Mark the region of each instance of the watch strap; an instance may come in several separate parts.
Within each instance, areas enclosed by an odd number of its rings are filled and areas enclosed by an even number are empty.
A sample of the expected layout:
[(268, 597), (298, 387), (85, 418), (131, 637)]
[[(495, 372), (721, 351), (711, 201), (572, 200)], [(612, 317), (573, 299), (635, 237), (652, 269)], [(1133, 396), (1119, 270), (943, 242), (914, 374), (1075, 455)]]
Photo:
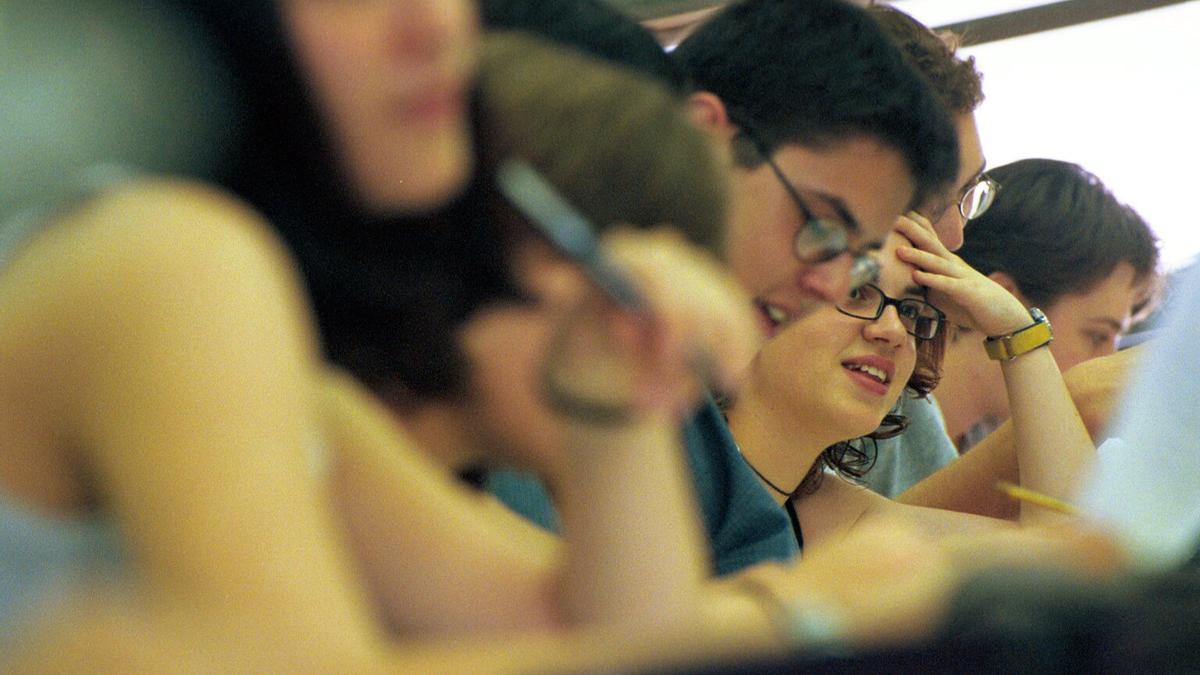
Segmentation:
[(1030, 314), (1033, 319), (1033, 323), (1007, 335), (988, 337), (985, 341), (985, 349), (989, 357), (994, 360), (1010, 360), (1048, 344), (1053, 341), (1053, 333), (1048, 320), (1042, 312), (1036, 308), (1030, 308)]

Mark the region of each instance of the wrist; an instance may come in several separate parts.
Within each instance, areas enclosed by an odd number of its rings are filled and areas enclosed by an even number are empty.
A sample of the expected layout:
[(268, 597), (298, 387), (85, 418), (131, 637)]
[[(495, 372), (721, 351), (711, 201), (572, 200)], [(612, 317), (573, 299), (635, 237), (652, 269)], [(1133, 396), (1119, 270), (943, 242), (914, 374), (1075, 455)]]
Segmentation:
[(1036, 308), (1028, 309), (1029, 319), (1024, 325), (1006, 334), (990, 335), (984, 342), (988, 357), (994, 360), (1010, 361), (1024, 354), (1048, 345), (1053, 341), (1053, 333), (1046, 315)]
[(980, 322), (979, 327), (981, 332), (987, 337), (1001, 337), (1009, 335), (1029, 326), (1034, 320), (1029, 309), (1014, 298), (1007, 298), (1012, 302), (1011, 306), (1006, 303), (1003, 309), (995, 309), (986, 324)]

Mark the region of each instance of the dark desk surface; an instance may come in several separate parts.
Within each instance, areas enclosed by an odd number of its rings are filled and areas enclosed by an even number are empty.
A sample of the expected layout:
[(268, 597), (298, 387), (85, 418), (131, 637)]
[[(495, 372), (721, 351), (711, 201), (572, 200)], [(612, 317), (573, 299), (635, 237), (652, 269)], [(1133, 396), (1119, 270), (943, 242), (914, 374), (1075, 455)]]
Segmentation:
[(1103, 583), (1087, 583), (1057, 575), (998, 570), (966, 584), (955, 601), (941, 634), (930, 643), (853, 654), (812, 656), (718, 664), (686, 671), (695, 674), (806, 672), (819, 673), (1055, 673), (1200, 673), (1200, 567), (1193, 565), (1181, 571), (1150, 577), (1130, 577)]

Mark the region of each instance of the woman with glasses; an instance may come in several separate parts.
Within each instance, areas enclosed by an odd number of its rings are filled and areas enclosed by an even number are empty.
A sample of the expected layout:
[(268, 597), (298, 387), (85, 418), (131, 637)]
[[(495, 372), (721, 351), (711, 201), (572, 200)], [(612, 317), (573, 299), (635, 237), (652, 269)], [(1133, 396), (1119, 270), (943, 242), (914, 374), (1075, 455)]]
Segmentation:
[[(968, 325), (987, 337), (989, 348), (1001, 361), (1021, 445), (1021, 482), (1027, 487), (1065, 499), (1072, 498), (1072, 487), (1095, 452), (1048, 350), (1050, 328), (1041, 312), (1027, 310), (1017, 298), (949, 252), (930, 230), (910, 221), (902, 221), (879, 253), (881, 269), (877, 280), (852, 291), (844, 301), (793, 322), (762, 348), (738, 394), (725, 412), (744, 458), (778, 502), (787, 506), (798, 543), (812, 547), (858, 524), (880, 518), (900, 518), (937, 533), (959, 532), (972, 527), (994, 527), (997, 522), (972, 515), (899, 505), (855, 483), (873, 460), (872, 439), (890, 437), (903, 432), (904, 420), (888, 413), (905, 390), (925, 396), (937, 383), (948, 324)], [(1021, 513), (1022, 523), (1042, 522), (1059, 516), (1031, 509)]]

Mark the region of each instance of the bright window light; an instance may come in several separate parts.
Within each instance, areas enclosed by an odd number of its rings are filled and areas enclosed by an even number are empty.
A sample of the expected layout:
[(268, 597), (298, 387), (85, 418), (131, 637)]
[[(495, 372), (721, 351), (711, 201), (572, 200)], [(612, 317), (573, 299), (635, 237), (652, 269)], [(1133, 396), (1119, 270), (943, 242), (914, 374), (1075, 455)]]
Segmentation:
[[(1076, 162), (1100, 177), (1119, 199), (1135, 208), (1153, 227), (1161, 240), (1166, 269), (1180, 268), (1200, 253), (1200, 211), (1192, 199), (1200, 203), (1200, 130), (1200, 44), (1200, 1), (1186, 3), (968, 48), (961, 53), (975, 56), (984, 78), (985, 101), (976, 114), (990, 165), (995, 166), (1028, 157), (1045, 157)], [(920, 3), (916, 0), (896, 4), (906, 11)]]

